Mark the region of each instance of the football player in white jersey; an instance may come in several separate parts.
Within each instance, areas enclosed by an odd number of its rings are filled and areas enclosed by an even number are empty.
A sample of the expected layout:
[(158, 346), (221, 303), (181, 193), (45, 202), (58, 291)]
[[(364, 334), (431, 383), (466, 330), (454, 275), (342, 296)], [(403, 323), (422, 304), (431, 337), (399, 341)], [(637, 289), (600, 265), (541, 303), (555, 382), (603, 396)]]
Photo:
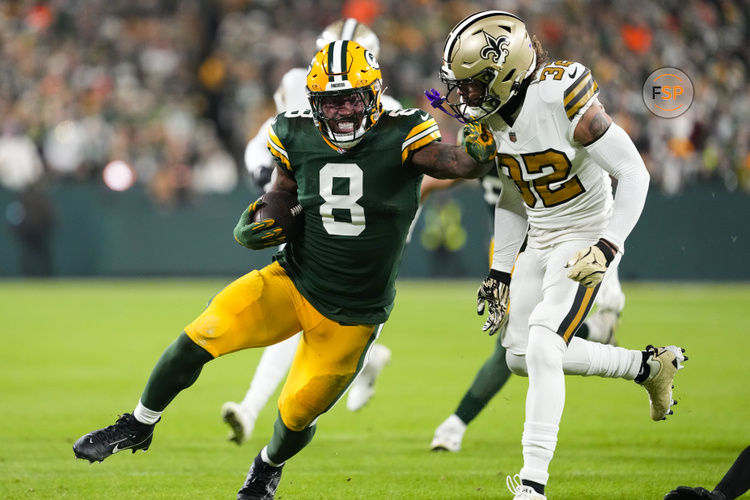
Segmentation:
[[(492, 353), (482, 364), (455, 410), (436, 429), (430, 445), (430, 450), (456, 452), (460, 451), (467, 427), (479, 414), (502, 388), (511, 375), (505, 359), (506, 351), (502, 344), (502, 338), (498, 338)], [(598, 342), (616, 345), (615, 332), (618, 326), (620, 316), (626, 300), (617, 275), (617, 269), (614, 265), (606, 275), (596, 298), (596, 310), (586, 318), (576, 334), (579, 337)], [(497, 170), (493, 170), (479, 180), (487, 206), (492, 211), (490, 219), (494, 219), (494, 209), (501, 194), (501, 185)], [(455, 185), (476, 182), (472, 180), (446, 179), (436, 179), (426, 176), (423, 180), (421, 188), (422, 202), (434, 191), (448, 188)], [(492, 245), (490, 245), (490, 257), (492, 254)]]
[[(285, 377), (292, 362), (300, 338), (298, 334), (284, 341), (265, 348), (245, 396), (241, 402), (225, 402), (221, 409), (222, 419), (231, 427), (228, 439), (240, 445), (250, 437), (260, 411)], [(247, 144), (244, 155), (245, 164), (255, 183), (263, 192), (268, 191), (274, 182), (276, 173), (275, 164), (267, 147), (268, 132), (274, 117), (270, 117), (261, 127), (253, 139)], [(350, 388), (347, 399), (347, 408), (352, 411), (362, 408), (373, 395), (375, 381), (381, 370), (391, 359), (391, 350), (377, 342), (371, 350), (368, 362)], [(377, 58), (379, 54), (379, 39), (369, 27), (351, 18), (336, 21), (325, 28), (318, 37), (316, 44), (319, 50), (334, 40), (353, 40), (365, 47)], [(278, 113), (299, 109), (311, 109), (305, 90), (308, 69), (294, 67), (283, 76), (279, 87), (273, 96)], [(380, 99), (384, 109), (402, 109), (400, 103), (392, 97), (383, 95)]]
[[(672, 412), (672, 381), (685, 358), (683, 349), (676, 346), (630, 350), (577, 338), (575, 334), (595, 300), (604, 273), (622, 257), (625, 240), (641, 215), (650, 179), (643, 161), (628, 135), (607, 115), (597, 97), (599, 89), (589, 70), (579, 63), (566, 61), (546, 62), (541, 44), (529, 35), (522, 20), (511, 14), (495, 10), (476, 13), (457, 23), (446, 39), (440, 77), (448, 88), (446, 97), (432, 94), (434, 107), (447, 103), (454, 116), (467, 123), (463, 143), (474, 142), (467, 150), (496, 149), (503, 187), (496, 209), (494, 254), (490, 272), (478, 291), (477, 312), (482, 315), (488, 307), (488, 318), (483, 328), (492, 335), (506, 326), (502, 340), (511, 372), (529, 377), (523, 438), (523, 467), (519, 474), (505, 480), (516, 500), (543, 500), (565, 398), (565, 374), (632, 379), (648, 391), (651, 419), (660, 421)], [(609, 175), (619, 181), (614, 201)], [(528, 234), (526, 250), (519, 254), (522, 243)]]

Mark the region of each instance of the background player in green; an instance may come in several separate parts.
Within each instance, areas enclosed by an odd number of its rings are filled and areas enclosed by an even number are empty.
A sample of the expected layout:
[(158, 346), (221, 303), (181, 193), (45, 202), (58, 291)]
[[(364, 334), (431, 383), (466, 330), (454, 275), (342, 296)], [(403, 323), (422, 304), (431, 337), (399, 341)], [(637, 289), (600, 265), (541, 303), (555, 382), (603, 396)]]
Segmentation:
[[(372, 54), (354, 42), (339, 40), (326, 46), (314, 56), (306, 81), (311, 110), (279, 114), (269, 130), (269, 147), (278, 164), (275, 189), (295, 192), (303, 207), (304, 229), (301, 237), (289, 242), (273, 263), (233, 281), (213, 298), (206, 310), (168, 347), (154, 368), (134, 413), (121, 415), (115, 424), (82, 436), (73, 446), (76, 457), (98, 462), (123, 449), (146, 450), (151, 444), (154, 426), (171, 400), (196, 380), (204, 364), (213, 358), (246, 348), (272, 345), (303, 330), (303, 337), (278, 401), (279, 413), (270, 442), (257, 454), (237, 499), (273, 499), (279, 482), (283, 463), (304, 448), (314, 436), (316, 420), (336, 403), (363, 365), (392, 308), (395, 295), (394, 284), (407, 233), (419, 202), (419, 188), (423, 173), (439, 178), (478, 177), (487, 172), (496, 153), (493, 141), (476, 126), (467, 127), (463, 147), (441, 144), (437, 123), (428, 113), (414, 108), (383, 113), (380, 101), (383, 86), (378, 63)], [(262, 203), (259, 199), (243, 213), (234, 232), (237, 241), (253, 250), (278, 245), (286, 240), (283, 230), (270, 219), (253, 222), (253, 215)]]

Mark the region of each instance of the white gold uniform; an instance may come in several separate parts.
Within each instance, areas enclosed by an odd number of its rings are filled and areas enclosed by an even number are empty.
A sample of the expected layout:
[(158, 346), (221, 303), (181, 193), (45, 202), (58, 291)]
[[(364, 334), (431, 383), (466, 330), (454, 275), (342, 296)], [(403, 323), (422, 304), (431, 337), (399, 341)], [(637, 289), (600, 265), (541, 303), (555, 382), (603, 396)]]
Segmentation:
[[(511, 290), (512, 311), (503, 343), (506, 348), (517, 355), (525, 352), (530, 316), (532, 321), (557, 332), (568, 342), (585, 318), (594, 301), (597, 290), (584, 288), (567, 278), (564, 265), (578, 250), (588, 247), (602, 236), (622, 248), (624, 238), (618, 234), (609, 234), (608, 227), (613, 211), (612, 188), (609, 173), (596, 163), (585, 148), (573, 139), (574, 131), (582, 115), (597, 99), (598, 88), (588, 69), (576, 62), (558, 61), (540, 69), (528, 88), (523, 104), (511, 127), (496, 113), (482, 120), (493, 130), (498, 149), (498, 161), (504, 191), (515, 205), (512, 209), (519, 217), (510, 231), (502, 214), (496, 230), (496, 268), (506, 271), (519, 246), (520, 231), (513, 235), (513, 228), (519, 229), (528, 223), (528, 248), (519, 258), (514, 271)], [(619, 311), (625, 303), (614, 268), (619, 261), (619, 256), (607, 273), (604, 285), (613, 288), (607, 294), (610, 308)]]
[[(592, 145), (585, 146), (574, 141), (574, 132), (582, 115), (597, 99), (598, 88), (588, 69), (578, 63), (557, 61), (539, 69), (528, 86), (515, 122), (509, 126), (497, 112), (481, 120), (493, 130), (497, 145), (502, 192), (495, 213), (495, 246), (492, 269), (513, 273), (510, 289), (509, 322), (502, 339), (508, 365), (513, 372), (529, 377), (523, 438), (524, 465), (520, 472), (521, 478), (543, 484), (548, 480), (548, 467), (554, 453), (565, 397), (565, 374), (590, 375), (634, 380), (642, 360), (641, 352), (592, 342), (574, 336), (592, 306), (599, 287), (587, 288), (568, 278), (565, 264), (579, 251), (605, 237), (620, 249), (611, 266), (616, 266), (624, 247), (624, 242), (640, 215), (648, 186), (648, 173), (628, 136), (615, 123)], [(618, 193), (613, 202), (610, 174), (618, 180)], [(527, 231), (527, 250), (517, 255)], [(615, 274), (610, 266), (605, 278)]]

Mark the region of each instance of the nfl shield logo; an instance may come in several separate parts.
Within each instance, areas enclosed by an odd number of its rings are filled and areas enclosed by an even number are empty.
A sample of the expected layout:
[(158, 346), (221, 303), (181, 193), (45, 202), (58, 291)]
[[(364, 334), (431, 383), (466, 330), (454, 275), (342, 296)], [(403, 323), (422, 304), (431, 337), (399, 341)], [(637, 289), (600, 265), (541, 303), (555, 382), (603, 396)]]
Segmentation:
[(517, 139), (516, 136), (515, 132), (509, 132), (509, 138), (511, 142), (516, 142)]

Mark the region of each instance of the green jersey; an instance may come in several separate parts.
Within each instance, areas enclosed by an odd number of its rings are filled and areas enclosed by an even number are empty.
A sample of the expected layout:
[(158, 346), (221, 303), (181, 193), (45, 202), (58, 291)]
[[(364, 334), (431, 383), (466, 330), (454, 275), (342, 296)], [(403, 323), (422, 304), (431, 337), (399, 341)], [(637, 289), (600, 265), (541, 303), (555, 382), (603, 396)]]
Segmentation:
[(270, 129), (268, 146), (277, 163), (292, 174), (297, 183), (297, 195), (304, 213), (304, 227), (302, 236), (287, 244), (276, 256), (301, 294), (321, 313), (332, 320), (348, 324), (377, 324), (385, 322), (392, 309), (395, 296), (395, 282), (405, 243), (406, 235), (418, 207), (422, 174), (409, 165), (411, 153), (440, 138), (438, 126), (429, 113), (416, 109), (386, 111), (353, 149), (341, 150), (326, 140), (315, 125), (310, 111), (291, 111), (277, 116)]

